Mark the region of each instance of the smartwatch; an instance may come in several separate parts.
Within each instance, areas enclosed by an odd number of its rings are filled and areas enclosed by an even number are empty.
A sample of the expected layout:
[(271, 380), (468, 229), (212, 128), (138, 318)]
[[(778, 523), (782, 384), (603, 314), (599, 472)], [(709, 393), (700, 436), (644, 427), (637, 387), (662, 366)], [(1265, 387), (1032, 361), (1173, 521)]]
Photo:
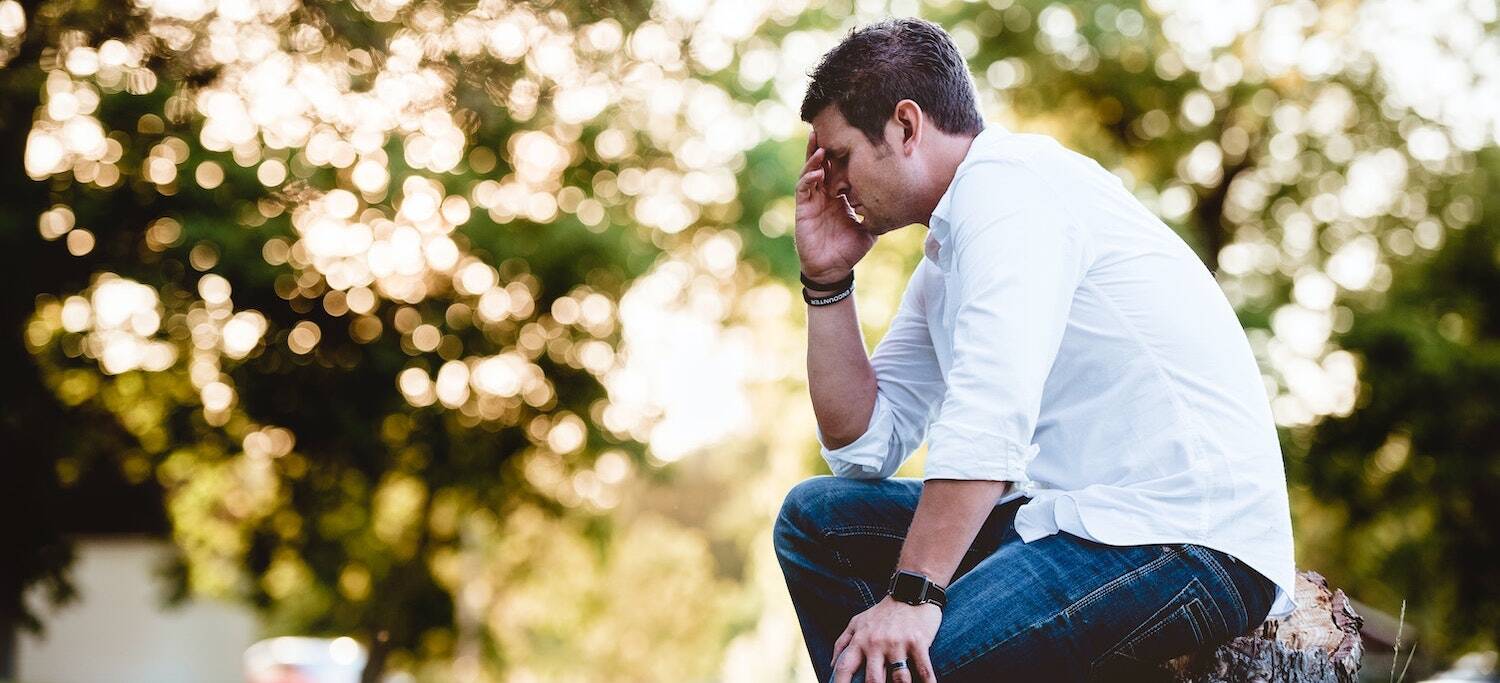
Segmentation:
[(941, 610), (946, 604), (946, 594), (944, 589), (931, 581), (923, 574), (898, 569), (890, 578), (888, 594), (898, 601), (913, 605), (928, 603), (936, 604)]

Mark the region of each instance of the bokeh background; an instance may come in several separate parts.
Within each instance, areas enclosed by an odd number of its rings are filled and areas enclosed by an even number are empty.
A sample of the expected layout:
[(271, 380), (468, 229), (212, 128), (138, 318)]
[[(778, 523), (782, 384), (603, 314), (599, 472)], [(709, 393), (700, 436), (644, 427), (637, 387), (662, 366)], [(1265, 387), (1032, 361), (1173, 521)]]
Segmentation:
[[(1410, 679), (1496, 647), (1500, 608), (1500, 240), (1500, 47), (1495, 0), (1045, 2), (1032, 0), (568, 0), (445, 2), (414, 0), (0, 0), (0, 300), (0, 425), (0, 635), (0, 677), (48, 677), (48, 627), (87, 604), (142, 590), (90, 551), (127, 538), (160, 545), (142, 578), (164, 614), (210, 603), (248, 615), (246, 636), (352, 636), (386, 681), (812, 681), (768, 533), (785, 490), (822, 468), (805, 391), (805, 309), (797, 297), (791, 192), (808, 130), (795, 114), (810, 68), (850, 27), (890, 15), (927, 17), (947, 28), (970, 63), (987, 119), (1013, 130), (1050, 134), (1111, 169), (1198, 252), (1242, 317), (1283, 437), (1300, 568), (1315, 569), (1417, 644)], [(869, 344), (877, 342), (921, 253), (921, 226), (890, 233), (860, 265), (857, 304)], [(160, 672), (215, 635), (145, 623), (110, 626), (118, 635), (159, 642)], [(900, 474), (920, 475), (921, 453)]]

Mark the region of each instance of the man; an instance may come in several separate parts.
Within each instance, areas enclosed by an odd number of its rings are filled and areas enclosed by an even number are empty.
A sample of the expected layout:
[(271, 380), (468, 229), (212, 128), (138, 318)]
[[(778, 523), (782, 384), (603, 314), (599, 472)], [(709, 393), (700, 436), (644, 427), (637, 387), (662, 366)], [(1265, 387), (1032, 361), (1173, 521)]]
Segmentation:
[[(965, 63), (943, 29), (922, 20), (900, 18), (853, 31), (815, 68), (801, 111), (813, 128), (796, 194), (796, 239), (809, 306), (808, 378), (823, 454), (835, 475), (805, 480), (788, 494), (775, 527), (776, 550), (819, 679), (846, 682), (1128, 680), (1169, 658), (1230, 639), (1295, 607), (1291, 526), (1282, 459), (1267, 399), (1246, 336), (1212, 276), (1187, 246), (1102, 167), (1043, 136), (1015, 134), (982, 122)], [(872, 357), (866, 355), (852, 295), (853, 268), (880, 235), (918, 222), (928, 227), (924, 258), (911, 276), (898, 311)], [(928, 448), (923, 480), (890, 478), (925, 438)]]

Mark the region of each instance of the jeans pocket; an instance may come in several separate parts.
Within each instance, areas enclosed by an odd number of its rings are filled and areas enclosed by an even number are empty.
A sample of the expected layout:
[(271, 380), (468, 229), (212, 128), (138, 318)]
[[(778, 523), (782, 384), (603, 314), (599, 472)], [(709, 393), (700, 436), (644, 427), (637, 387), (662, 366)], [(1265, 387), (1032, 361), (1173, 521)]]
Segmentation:
[(1095, 660), (1090, 668), (1092, 677), (1118, 669), (1134, 670), (1143, 668), (1150, 669), (1178, 656), (1192, 652), (1212, 641), (1214, 628), (1206, 601), (1210, 598), (1200, 579), (1194, 578), (1168, 602)]

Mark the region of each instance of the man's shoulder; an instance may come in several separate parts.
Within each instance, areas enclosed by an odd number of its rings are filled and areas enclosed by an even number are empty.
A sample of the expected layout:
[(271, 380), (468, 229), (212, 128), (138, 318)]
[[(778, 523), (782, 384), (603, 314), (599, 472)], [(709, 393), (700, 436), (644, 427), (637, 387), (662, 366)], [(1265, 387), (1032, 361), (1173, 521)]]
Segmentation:
[(1043, 163), (1075, 154), (1056, 139), (1048, 135), (1036, 133), (1007, 133), (986, 139), (981, 147), (975, 150), (971, 158), (975, 166), (985, 162), (994, 162), (1024, 165), (1039, 162)]
[(1000, 175), (1040, 182), (1054, 186), (1071, 185), (1083, 175), (1100, 174), (1111, 175), (1093, 159), (1069, 148), (1049, 135), (1028, 133), (1010, 133), (990, 140), (968, 160), (961, 174), (988, 175)]
[(957, 214), (982, 209), (993, 209), (996, 205), (1019, 206), (1039, 203), (1054, 207), (1068, 207), (1091, 201), (1102, 191), (1107, 192), (1121, 180), (1090, 157), (1070, 149), (1052, 137), (1044, 134), (1009, 133), (986, 140), (983, 148), (974, 150), (956, 174), (952, 189), (954, 207), (949, 213), (950, 221), (957, 218)]
[(961, 223), (969, 217), (984, 220), (998, 212), (1007, 212), (1024, 206), (1061, 204), (1064, 189), (1072, 186), (1068, 180), (1065, 156), (1072, 153), (1049, 136), (1032, 134), (1008, 134), (986, 142), (985, 147), (970, 154), (955, 175), (950, 192), (950, 201), (939, 217), (944, 218), (951, 224)]

